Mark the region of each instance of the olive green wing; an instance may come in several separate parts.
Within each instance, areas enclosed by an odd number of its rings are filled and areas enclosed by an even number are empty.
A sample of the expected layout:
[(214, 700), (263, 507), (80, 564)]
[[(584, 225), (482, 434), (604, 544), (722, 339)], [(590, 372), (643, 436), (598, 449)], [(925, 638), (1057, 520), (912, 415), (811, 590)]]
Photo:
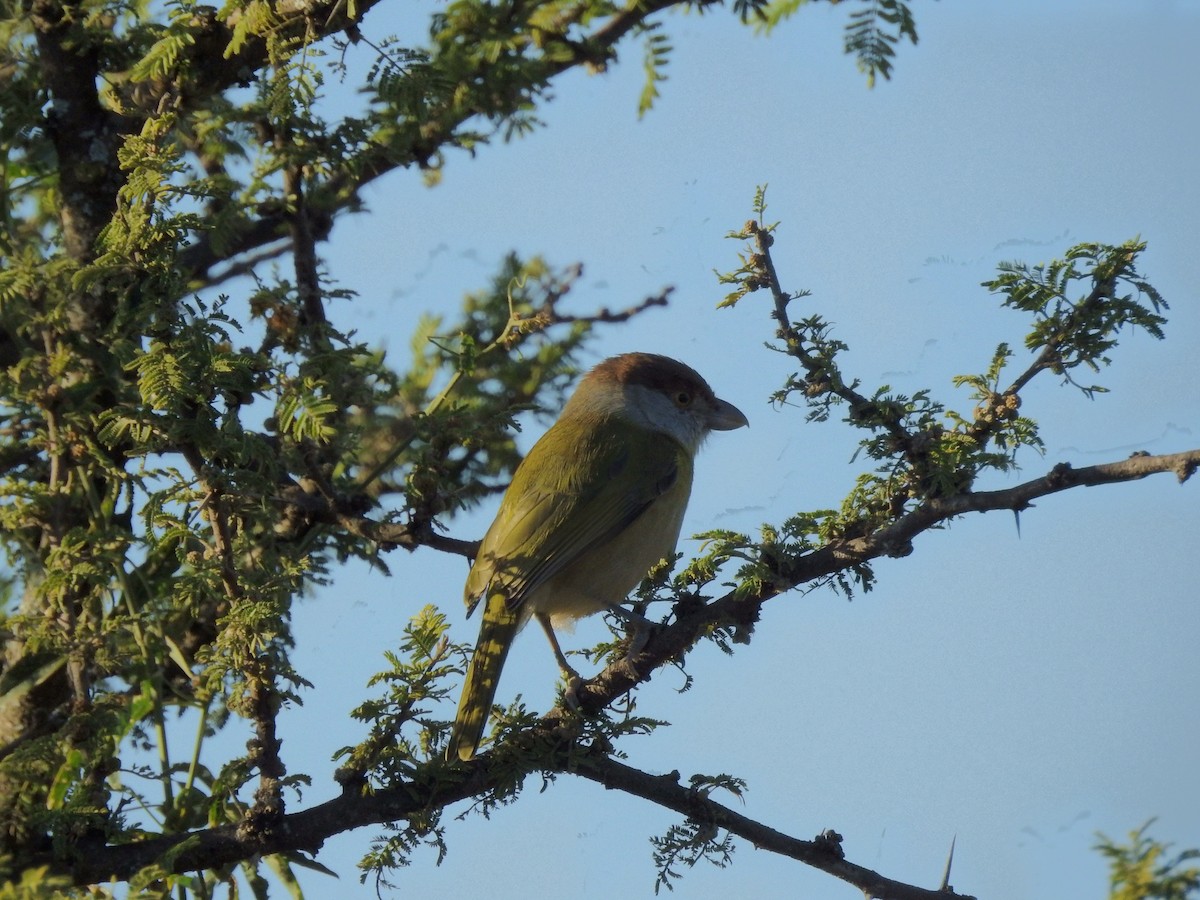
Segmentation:
[(610, 419), (602, 423), (558, 422), (538, 441), (517, 470), (493, 524), (484, 539), (466, 585), (465, 596), (469, 609), (495, 587), (504, 591), (509, 609), (516, 610), (527, 595), (589, 550), (618, 535), (676, 483), (686, 452), (680, 444), (669, 436)]

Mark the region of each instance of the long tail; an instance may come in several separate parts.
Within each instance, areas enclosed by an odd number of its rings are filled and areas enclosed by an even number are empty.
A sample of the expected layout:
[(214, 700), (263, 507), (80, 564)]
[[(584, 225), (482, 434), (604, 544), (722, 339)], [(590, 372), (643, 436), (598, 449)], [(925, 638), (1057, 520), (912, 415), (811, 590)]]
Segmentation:
[(469, 664), (454, 724), (446, 753), (447, 759), (469, 760), (474, 756), (492, 708), (501, 672), (513, 640), (520, 627), (520, 613), (508, 610), (503, 593), (497, 592), (489, 596), (484, 611), (477, 646)]

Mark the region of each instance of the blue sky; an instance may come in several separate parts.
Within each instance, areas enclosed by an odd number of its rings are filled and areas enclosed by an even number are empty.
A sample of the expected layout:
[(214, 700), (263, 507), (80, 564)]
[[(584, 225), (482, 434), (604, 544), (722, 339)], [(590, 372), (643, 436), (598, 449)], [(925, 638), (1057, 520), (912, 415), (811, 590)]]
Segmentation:
[[(508, 250), (586, 266), (573, 308), (624, 307), (674, 284), (674, 302), (596, 340), (594, 359), (637, 348), (684, 359), (750, 416), (751, 429), (713, 436), (701, 455), (684, 534), (719, 527), (750, 531), (800, 510), (837, 506), (861, 468), (850, 461), (857, 437), (841, 423), (805, 424), (803, 411), (767, 404), (789, 367), (761, 346), (772, 334), (764, 297), (751, 296), (734, 310), (715, 310), (722, 293), (711, 270), (733, 268), (737, 245), (722, 236), (748, 219), (755, 185), (768, 183), (769, 218), (781, 220), (774, 257), (786, 288), (812, 290), (806, 307), (829, 318), (851, 348), (844, 365), (865, 382), (956, 400), (950, 377), (983, 369), (1000, 340), (1020, 347), (1024, 322), (978, 287), (1000, 260), (1046, 261), (1077, 241), (1148, 240), (1140, 268), (1172, 303), (1166, 341), (1129, 335), (1099, 380), (1113, 391), (1091, 401), (1047, 381), (1030, 387), (1023, 411), (1041, 423), (1048, 453), (997, 486), (1040, 475), (1060, 460), (1080, 466), (1200, 444), (1200, 393), (1196, 389), (1200, 110), (1194, 90), (1200, 9), (1198, 2), (915, 2), (920, 46), (900, 49), (894, 80), (869, 91), (840, 46), (847, 6), (806, 8), (769, 38), (756, 37), (727, 13), (667, 17), (675, 51), (657, 108), (638, 121), (639, 49), (606, 76), (567, 75), (541, 114), (549, 127), (517, 143), (449, 157), (442, 185), (425, 189), (415, 173), (397, 173), (365, 191), (369, 212), (339, 223), (327, 248), (331, 272), (360, 296), (334, 315), (402, 355), (420, 313), (455, 309), (463, 293), (482, 287)], [(631, 764), (653, 772), (732, 773), (750, 782), (741, 812), (801, 838), (835, 827), (851, 859), (897, 878), (935, 887), (952, 837), (958, 839), (952, 882), (959, 891), (990, 898), (1106, 897), (1105, 865), (1091, 849), (1097, 829), (1117, 837), (1157, 815), (1156, 837), (1200, 847), (1200, 782), (1195, 773), (1200, 657), (1196, 652), (1198, 487), (1161, 476), (1140, 483), (1082, 490), (1042, 500), (1015, 525), (1010, 514), (975, 516), (919, 538), (912, 557), (879, 563), (877, 590), (848, 602), (829, 593), (789, 594), (768, 604), (753, 643), (729, 658), (710, 645), (691, 654), (692, 691), (666, 671), (638, 694), (639, 711), (673, 726), (623, 745)], [(412, 896), (497, 896), (651, 897), (655, 874), (648, 840), (677, 819), (640, 801), (565, 777), (492, 816), (447, 823), (450, 853), (442, 867), (419, 853), (397, 883)], [(281, 723), (292, 768), (315, 774), (304, 806), (333, 795), (331, 752), (360, 734), (347, 716), (413, 612), (434, 601), (450, 616), (457, 639), (473, 641), (477, 624), (462, 618), (463, 560), (426, 551), (393, 555), (391, 580), (350, 567), (296, 611), (297, 666), (316, 686)], [(860, 897), (838, 881), (741, 843), (729, 870), (701, 865), (677, 885), (674, 897)], [(543, 709), (552, 699), (557, 670), (540, 634), (520, 636), (498, 693)], [(316, 874), (304, 877), (309, 896), (370, 897), (353, 867), (376, 829), (331, 840), (319, 860), (343, 874), (337, 885)], [(479, 538), (495, 507), (453, 522), (455, 537)], [(371, 34), (412, 27), (381, 6), (365, 22)], [(567, 646), (594, 644), (603, 625), (584, 621)]]

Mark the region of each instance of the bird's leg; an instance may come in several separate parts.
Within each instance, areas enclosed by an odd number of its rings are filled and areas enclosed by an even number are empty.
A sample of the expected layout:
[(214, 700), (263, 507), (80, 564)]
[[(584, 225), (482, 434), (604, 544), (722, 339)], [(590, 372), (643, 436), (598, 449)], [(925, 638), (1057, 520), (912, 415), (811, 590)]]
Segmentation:
[(557, 663), (562, 673), (566, 677), (568, 685), (563, 697), (570, 707), (576, 708), (578, 704), (576, 691), (583, 680), (578, 673), (568, 662), (560, 647), (549, 616), (541, 612), (536, 612), (535, 617), (543, 629), (551, 645)]

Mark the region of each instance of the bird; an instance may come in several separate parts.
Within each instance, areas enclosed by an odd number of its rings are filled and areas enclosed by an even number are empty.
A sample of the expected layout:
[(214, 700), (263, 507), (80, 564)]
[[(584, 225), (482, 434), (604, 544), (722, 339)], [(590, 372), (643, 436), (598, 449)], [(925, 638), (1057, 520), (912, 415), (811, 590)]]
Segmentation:
[(557, 663), (572, 683), (579, 681), (558, 644), (554, 629), (601, 611), (615, 609), (654, 566), (674, 554), (692, 484), (694, 457), (709, 432), (733, 430), (750, 424), (740, 409), (719, 397), (693, 368), (667, 356), (636, 351), (605, 359), (583, 377), (555, 422), (518, 465), (495, 518), (479, 546), (463, 591), (468, 616), (482, 603), (482, 620), (477, 644), (469, 663), (445, 755), (450, 761), (474, 758), (493, 704), (501, 671), (515, 636), (531, 618), (537, 620), (548, 637)]

